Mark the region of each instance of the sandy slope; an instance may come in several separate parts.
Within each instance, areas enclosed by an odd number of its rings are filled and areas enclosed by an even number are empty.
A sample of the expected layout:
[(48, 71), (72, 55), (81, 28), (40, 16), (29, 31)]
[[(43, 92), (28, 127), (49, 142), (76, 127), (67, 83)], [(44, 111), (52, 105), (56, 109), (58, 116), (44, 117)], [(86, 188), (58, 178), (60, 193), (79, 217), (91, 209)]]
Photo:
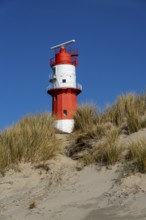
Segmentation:
[[(86, 167), (80, 171), (77, 171), (76, 167), (78, 166), (77, 162), (71, 160), (71, 159), (61, 155), (55, 159), (48, 162), (44, 169), (36, 168), (30, 164), (20, 164), (20, 172), (15, 172), (12, 170), (7, 173), (5, 177), (0, 177), (0, 220), (40, 220), (38, 219), (47, 220), (95, 220), (104, 220), (108, 219), (115, 220), (125, 219), (126, 220), (138, 219), (146, 220), (146, 175), (139, 174), (128, 176), (129, 177), (121, 175), (121, 163), (109, 169), (92, 166)], [(34, 203), (36, 207), (32, 209), (29, 208), (32, 203)]]
[[(114, 170), (105, 170), (99, 171), (94, 167), (89, 167), (85, 168), (81, 171), (76, 171), (75, 167), (75, 163), (70, 160), (63, 157), (59, 157), (57, 161), (53, 161), (49, 164), (50, 168), (50, 171), (41, 173), (39, 169), (37, 170), (32, 168), (30, 164), (22, 164), (20, 173), (13, 172), (9, 172), (4, 178), (1, 178), (0, 187), (0, 214), (0, 219), (68, 219), (81, 219), (92, 210), (96, 207), (97, 198), (100, 197), (112, 187), (114, 181), (117, 175)], [(33, 202), (37, 203), (35, 208), (31, 210), (27, 207)]]

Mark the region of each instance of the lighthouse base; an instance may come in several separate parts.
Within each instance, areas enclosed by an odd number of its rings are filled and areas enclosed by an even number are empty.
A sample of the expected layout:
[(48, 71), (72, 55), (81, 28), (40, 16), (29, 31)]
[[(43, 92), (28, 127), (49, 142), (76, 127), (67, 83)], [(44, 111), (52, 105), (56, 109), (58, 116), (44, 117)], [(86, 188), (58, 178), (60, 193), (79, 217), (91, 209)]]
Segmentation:
[(74, 120), (72, 119), (68, 119), (64, 120), (56, 120), (56, 122), (55, 127), (63, 132), (70, 133), (73, 131), (74, 125)]

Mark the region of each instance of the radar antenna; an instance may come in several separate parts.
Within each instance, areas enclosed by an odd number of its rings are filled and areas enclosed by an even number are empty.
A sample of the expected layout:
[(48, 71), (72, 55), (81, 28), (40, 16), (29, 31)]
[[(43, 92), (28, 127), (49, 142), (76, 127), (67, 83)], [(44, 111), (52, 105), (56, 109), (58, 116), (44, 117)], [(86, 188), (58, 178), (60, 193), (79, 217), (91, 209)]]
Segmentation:
[(64, 46), (75, 42), (74, 38), (73, 40), (68, 41), (58, 45), (54, 46), (50, 48), (52, 50), (57, 48), (64, 47)]

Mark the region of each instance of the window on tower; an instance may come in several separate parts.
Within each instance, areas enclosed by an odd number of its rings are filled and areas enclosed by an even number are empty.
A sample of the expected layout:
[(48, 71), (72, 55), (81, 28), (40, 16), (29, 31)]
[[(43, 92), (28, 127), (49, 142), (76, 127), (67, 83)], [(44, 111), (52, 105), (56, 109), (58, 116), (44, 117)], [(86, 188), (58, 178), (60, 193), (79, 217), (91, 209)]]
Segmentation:
[(63, 79), (62, 82), (65, 83), (66, 83), (66, 79)]
[(67, 110), (65, 108), (63, 111), (63, 115), (66, 116), (67, 116)]

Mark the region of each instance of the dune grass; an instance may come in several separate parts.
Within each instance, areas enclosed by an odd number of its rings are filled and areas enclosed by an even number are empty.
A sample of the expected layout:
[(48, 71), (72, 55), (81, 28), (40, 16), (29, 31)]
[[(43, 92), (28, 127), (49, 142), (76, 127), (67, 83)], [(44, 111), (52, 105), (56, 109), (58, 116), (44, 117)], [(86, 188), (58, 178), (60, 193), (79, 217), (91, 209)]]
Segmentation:
[(144, 127), (146, 127), (146, 120), (142, 120), (142, 116), (145, 115), (146, 111), (146, 96), (145, 94), (138, 96), (136, 94), (132, 93), (129, 94), (120, 96), (117, 100), (112, 106), (108, 107), (107, 107), (102, 116), (102, 121), (107, 122), (105, 121), (109, 121), (111, 122), (117, 126), (120, 127), (122, 126), (125, 121), (129, 134), (135, 132)]
[(96, 124), (99, 120), (100, 118), (97, 107), (95, 105), (91, 104), (83, 104), (85, 105), (80, 105), (78, 108), (74, 117), (75, 123), (74, 127), (74, 131), (79, 132), (77, 131), (82, 132), (87, 132), (91, 130), (93, 128), (94, 124)]
[(82, 105), (81, 107), (80, 105), (75, 116), (75, 128), (73, 133), (71, 136), (72, 140), (73, 140), (71, 144), (68, 148), (67, 151), (67, 155), (73, 158), (74, 159), (78, 159), (82, 158), (84, 160), (85, 164), (94, 163), (99, 162), (97, 163), (108, 164), (114, 164), (119, 158), (121, 151), (121, 149), (117, 143), (118, 143), (118, 139), (120, 134), (120, 129), (118, 128), (113, 124), (109, 122), (105, 121), (102, 120), (102, 116), (98, 111), (96, 107), (92, 105)]
[(75, 120), (75, 124), (74, 131), (86, 132), (90, 132), (94, 130), (93, 128), (98, 124), (104, 123), (102, 124), (109, 123), (109, 122), (118, 127), (123, 127), (124, 125), (127, 129), (129, 134), (135, 132), (136, 132), (140, 129), (146, 127), (146, 94), (140, 95), (139, 96), (133, 93), (128, 93), (130, 94), (122, 95), (120, 96), (113, 105), (106, 107), (104, 111), (101, 114), (98, 109), (95, 105), (91, 104), (87, 104), (79, 106), (77, 110), (76, 114), (74, 118)]
[(92, 104), (86, 104), (78, 107), (77, 111), (74, 117), (75, 123), (74, 130), (72, 134), (71, 135), (71, 143), (67, 149), (66, 150), (66, 154), (71, 157), (74, 158), (74, 155), (79, 152), (84, 151), (91, 148), (95, 141), (95, 140), (99, 139), (104, 135), (105, 129), (103, 125), (101, 124), (100, 123), (100, 115), (96, 106)]
[(93, 153), (95, 160), (95, 161), (100, 162), (104, 164), (111, 165), (115, 164), (120, 158), (121, 154), (121, 148), (119, 144), (119, 129), (115, 128), (110, 130), (109, 130), (106, 135), (104, 141), (100, 143), (98, 149)]
[(59, 152), (59, 146), (58, 142), (55, 138), (54, 118), (51, 115), (47, 114), (42, 114), (34, 116), (31, 115), (24, 118), (19, 122), (12, 127), (7, 129), (0, 134), (0, 168), (1, 170), (11, 166), (15, 164), (17, 164), (22, 161), (26, 162), (27, 161), (36, 162), (43, 161), (47, 160), (56, 155), (57, 152)]
[(104, 137), (99, 143), (96, 147), (92, 148), (92, 150), (88, 153), (90, 154), (86, 154), (83, 159), (84, 159), (85, 164), (95, 163), (99, 163), (103, 165), (112, 165), (116, 163), (120, 159), (122, 151), (122, 149), (119, 143), (119, 129), (115, 128), (111, 128), (113, 129), (109, 130), (106, 132)]
[(133, 171), (137, 171), (143, 173), (145, 173), (146, 171), (146, 138), (142, 138), (144, 139), (138, 139), (130, 143), (128, 150), (127, 157), (128, 160), (132, 161), (132, 167)]
[[(74, 159), (80, 159), (84, 160), (85, 164), (96, 163), (107, 165), (116, 163), (120, 158), (123, 150), (119, 144), (119, 138), (124, 124), (129, 134), (136, 132), (140, 129), (146, 127), (146, 96), (145, 94), (138, 96), (132, 93), (120, 96), (114, 104), (106, 109), (101, 113), (99, 112), (98, 107), (92, 104), (87, 104), (79, 106), (74, 117), (75, 123), (74, 130), (70, 137), (70, 144), (65, 149), (66, 155)], [(38, 162), (45, 161), (53, 157), (58, 153), (61, 152), (60, 144), (56, 138), (56, 129), (54, 125), (54, 118), (48, 114), (31, 115), (24, 118), (12, 127), (5, 130), (0, 134), (0, 170), (4, 170), (6, 168), (10, 168), (22, 161), (25, 162)], [(145, 151), (145, 142), (141, 141), (140, 143), (132, 143), (128, 151), (128, 156), (129, 160), (134, 161), (135, 167), (142, 172), (146, 172)]]
[(120, 96), (113, 105), (108, 107), (101, 114), (98, 110), (98, 108), (94, 105), (87, 104), (79, 106), (75, 116), (75, 126), (73, 134), (71, 136), (72, 143), (67, 150), (67, 154), (74, 159), (84, 159), (86, 165), (87, 164), (96, 162), (103, 164), (113, 164), (117, 162), (120, 158), (122, 154), (122, 148), (119, 144), (119, 138), (122, 133), (124, 127), (127, 131), (127, 135), (138, 131), (142, 128), (146, 128), (146, 94), (141, 95), (139, 96), (133, 93)]

